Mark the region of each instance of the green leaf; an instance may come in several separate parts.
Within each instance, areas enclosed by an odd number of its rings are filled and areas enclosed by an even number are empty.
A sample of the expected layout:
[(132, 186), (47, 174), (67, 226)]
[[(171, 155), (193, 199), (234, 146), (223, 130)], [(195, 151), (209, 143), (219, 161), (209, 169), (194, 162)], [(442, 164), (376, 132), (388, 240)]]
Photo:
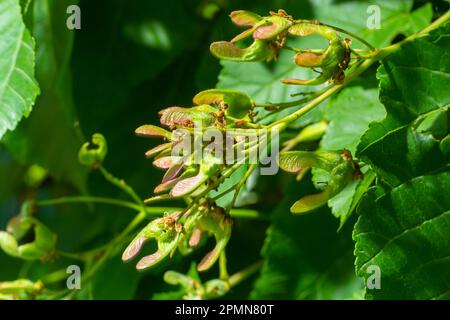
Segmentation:
[(340, 228), (351, 214), (351, 207), (354, 197), (356, 190), (360, 184), (360, 180), (357, 181), (353, 181), (349, 184), (338, 194), (332, 198), (328, 200), (328, 205), (331, 209), (332, 213), (335, 217), (340, 219)]
[(369, 169), (364, 175), (363, 181), (355, 182), (347, 186), (347, 188), (343, 190), (341, 194), (329, 200), (329, 205), (332, 210), (333, 215), (340, 218), (340, 224), (339, 229), (341, 229), (345, 223), (358, 206), (362, 198), (367, 191), (375, 180), (376, 176), (374, 172)]
[(71, 184), (81, 190), (85, 189), (86, 174), (87, 170), (77, 161), (78, 151), (84, 140), (80, 131), (72, 97), (70, 63), (74, 32), (67, 29), (66, 24), (67, 15), (66, 8), (75, 2), (67, 0), (43, 0), (33, 2), (28, 10), (32, 18), (33, 35), (36, 40), (36, 76), (41, 86), (42, 92), (41, 96), (37, 99), (35, 108), (29, 119), (21, 123), (16, 130), (5, 137), (5, 144), (9, 152), (22, 163), (30, 164), (34, 162), (49, 170), (50, 175), (55, 178)]
[(0, 62), (0, 136), (1, 139), (7, 130), (14, 130), (23, 116), (28, 117), (31, 111), (34, 102), (39, 92), (39, 88), (34, 76), (34, 63), (35, 59), (34, 46), (34, 42), (22, 19), (20, 3), (19, 0), (5, 0), (0, 3), (0, 33), (3, 37), (0, 46), (1, 57)]
[(396, 186), (407, 180), (433, 171), (446, 166), (449, 159), (442, 152), (439, 147), (439, 143), (430, 132), (424, 132), (417, 129), (421, 119), (433, 111), (446, 108), (450, 101), (448, 90), (450, 86), (450, 44), (447, 40), (450, 33), (450, 23), (426, 36), (404, 45), (402, 49), (385, 59), (378, 71), (378, 77), (380, 81), (380, 101), (386, 106), (387, 116), (383, 121), (372, 123), (368, 131), (364, 134), (358, 147), (357, 157), (370, 164), (380, 178), (392, 186)]
[(258, 299), (341, 299), (350, 298), (361, 289), (361, 284), (354, 274), (352, 253), (353, 247), (349, 230), (336, 234), (338, 223), (330, 214), (328, 208), (324, 207), (309, 215), (299, 216), (293, 216), (289, 211), (289, 206), (300, 196), (313, 192), (312, 186), (305, 183), (298, 184), (294, 180), (286, 190), (283, 200), (272, 216), (273, 222), (268, 231), (262, 254), (265, 260), (260, 276), (256, 282), (251, 298)]
[(450, 198), (445, 196), (450, 188), (450, 173), (446, 172), (436, 175), (419, 177), (397, 187), (390, 192), (378, 198), (373, 189), (362, 203), (358, 210), (360, 217), (355, 227), (353, 238), (356, 242), (355, 254), (357, 274), (367, 280), (371, 273), (366, 270), (371, 264), (380, 267), (381, 279), (381, 289), (366, 289), (366, 297), (372, 299), (450, 299), (450, 237), (448, 232), (450, 225)]
[(321, 149), (332, 150), (347, 149), (354, 155), (361, 137), (367, 130), (371, 122), (381, 120), (385, 115), (385, 111), (383, 106), (378, 100), (378, 90), (374, 88), (367, 88), (359, 85), (350, 87), (339, 93), (336, 97), (331, 99), (325, 111), (325, 118), (330, 122), (327, 130), (320, 144)]
[(448, 172), (435, 175), (427, 175), (448, 169), (449, 158), (440, 147), (439, 139), (448, 134), (447, 111), (450, 99), (448, 95), (450, 61), (448, 37), (450, 28), (449, 23), (426, 36), (404, 45), (401, 49), (384, 60), (377, 74), (380, 84), (380, 100), (385, 106), (388, 115), (383, 121), (372, 123), (358, 146), (357, 156), (369, 163), (379, 179), (391, 186), (391, 190), (378, 183), (376, 188), (371, 189), (358, 208), (360, 216), (354, 232), (357, 274), (370, 282), (371, 273), (367, 268), (372, 265), (379, 266), (381, 273), (381, 289), (366, 289), (366, 297), (376, 299), (419, 299), (448, 298), (448, 289), (450, 284), (449, 261), (450, 238), (446, 232), (450, 221), (448, 216), (449, 206), (448, 197), (442, 196), (449, 190), (450, 176)]
[[(316, 10), (316, 17), (323, 22), (332, 25), (343, 28), (356, 34), (367, 41), (375, 47), (382, 47), (388, 45), (397, 35), (402, 34), (406, 36), (410, 35), (426, 27), (431, 20), (432, 16), (432, 5), (428, 3), (415, 11), (411, 12), (414, 0), (368, 0), (343, 2), (334, 0), (313, 0), (314, 6)], [(371, 21), (375, 11), (369, 10), (369, 6), (377, 6), (380, 11), (380, 28), (368, 28), (367, 24)], [(351, 46), (361, 48), (365, 47), (355, 40)]]

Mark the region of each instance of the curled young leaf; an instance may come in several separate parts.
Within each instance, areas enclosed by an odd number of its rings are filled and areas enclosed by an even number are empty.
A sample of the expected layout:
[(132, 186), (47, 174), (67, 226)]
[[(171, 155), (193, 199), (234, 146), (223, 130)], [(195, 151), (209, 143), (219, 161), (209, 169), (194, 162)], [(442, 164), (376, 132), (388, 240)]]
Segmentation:
[(102, 134), (96, 133), (91, 137), (91, 142), (87, 142), (83, 144), (79, 151), (78, 157), (81, 164), (88, 166), (92, 168), (97, 168), (102, 164), (105, 157), (107, 153), (107, 144), (106, 140)]

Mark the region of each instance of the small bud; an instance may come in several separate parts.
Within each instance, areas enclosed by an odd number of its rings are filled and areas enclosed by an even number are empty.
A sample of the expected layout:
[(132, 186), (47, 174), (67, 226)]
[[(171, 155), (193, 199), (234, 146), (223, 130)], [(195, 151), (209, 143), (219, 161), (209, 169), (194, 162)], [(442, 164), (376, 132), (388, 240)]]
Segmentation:
[(84, 143), (80, 150), (78, 155), (80, 163), (84, 165), (88, 166), (92, 168), (98, 168), (102, 164), (105, 157), (107, 153), (107, 145), (106, 140), (102, 134), (96, 133), (92, 137), (92, 142), (88, 142)]

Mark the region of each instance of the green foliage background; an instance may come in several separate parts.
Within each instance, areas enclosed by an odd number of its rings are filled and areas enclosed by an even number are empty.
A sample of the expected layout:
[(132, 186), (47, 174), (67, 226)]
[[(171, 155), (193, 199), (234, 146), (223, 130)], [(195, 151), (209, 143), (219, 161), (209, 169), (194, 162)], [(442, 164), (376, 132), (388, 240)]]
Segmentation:
[[(81, 0), (82, 30), (70, 31), (65, 27), (67, 17), (66, 8), (75, 0), (34, 0), (21, 1), (25, 25), (34, 39), (34, 45), (27, 34), (22, 38), (35, 48), (35, 77), (41, 90), (31, 112), (24, 106), (20, 113), (27, 117), (2, 138), (0, 146), (0, 230), (18, 212), (23, 201), (32, 198), (44, 199), (66, 195), (93, 194), (119, 198), (124, 197), (104, 181), (97, 172), (90, 173), (77, 162), (77, 152), (83, 141), (95, 132), (102, 132), (108, 141), (109, 149), (105, 167), (130, 183), (142, 197), (149, 195), (162, 176), (143, 155), (150, 142), (134, 137), (134, 129), (144, 123), (158, 123), (157, 111), (172, 105), (190, 105), (194, 93), (215, 86), (242, 90), (260, 102), (289, 100), (290, 94), (299, 89), (280, 85), (278, 79), (305, 74), (283, 55), (276, 64), (247, 64), (221, 63), (208, 52), (211, 41), (233, 38), (237, 29), (229, 22), (228, 12), (243, 8), (263, 14), (281, 7), (296, 18), (317, 19), (355, 32), (376, 46), (385, 46), (428, 25), (434, 15), (444, 12), (448, 7), (445, 1), (379, 0), (375, 1), (319, 0), (209, 1)], [(448, 28), (433, 37), (447, 37), (441, 44), (429, 39), (416, 42), (388, 59), (381, 69), (372, 68), (357, 81), (295, 124), (296, 129), (325, 117), (331, 124), (320, 145), (324, 149), (348, 148), (372, 166), (382, 182), (366, 194), (358, 212), (362, 216), (356, 225), (357, 215), (350, 216), (356, 185), (326, 207), (306, 216), (292, 216), (289, 211), (290, 205), (302, 195), (315, 192), (312, 183), (296, 183), (292, 177), (283, 174), (259, 179), (256, 189), (258, 200), (252, 207), (260, 211), (265, 220), (237, 220), (227, 250), (230, 273), (237, 271), (262, 258), (264, 262), (262, 271), (232, 290), (225, 298), (298, 299), (343, 299), (364, 297), (362, 278), (368, 276), (362, 267), (369, 258), (357, 254), (355, 274), (355, 251), (374, 252), (385, 247), (377, 262), (388, 271), (382, 290), (367, 293), (367, 298), (449, 298), (450, 283), (448, 198), (449, 178), (444, 169), (448, 162), (448, 155), (440, 153), (436, 136), (417, 131), (413, 124), (417, 117), (449, 103), (448, 85)], [(64, 251), (78, 252), (106, 243), (123, 229), (133, 214), (125, 209), (100, 205), (74, 205), (39, 208), (39, 218), (58, 234), (58, 248)], [(176, 255), (172, 259), (145, 273), (136, 272), (133, 264), (123, 264), (118, 255), (111, 259), (83, 290), (83, 297), (97, 299), (128, 299), (177, 298), (181, 295), (162, 281), (162, 274), (170, 268), (186, 274), (192, 261), (199, 261), (207, 248), (186, 258)], [(75, 262), (63, 257), (51, 263), (23, 262), (0, 253), (0, 282), (25, 277), (35, 280)], [(366, 30), (366, 9), (369, 4), (378, 4), (382, 8), (383, 28), (375, 33)], [(421, 202), (433, 223), (425, 228), (415, 229), (421, 213), (413, 202), (429, 195), (441, 194), (440, 201)], [(428, 70), (437, 70), (446, 75), (424, 87), (408, 81), (414, 72), (426, 80)], [(43, 181), (36, 179), (36, 164), (49, 172)], [(394, 160), (384, 157), (387, 145), (398, 151)], [(444, 125), (448, 126), (448, 111), (443, 111)], [(447, 55), (437, 62), (436, 57), (446, 49)], [(39, 93), (29, 82), (30, 95)], [(394, 244), (387, 239), (401, 235)], [(340, 221), (347, 221), (337, 233)], [(437, 100), (430, 106), (430, 96)], [(432, 245), (420, 244), (418, 238)], [(385, 221), (390, 214), (394, 221)], [(12, 4), (18, 0), (4, 0)], [(398, 72), (398, 65), (406, 66)], [(417, 65), (425, 69), (413, 69)]]

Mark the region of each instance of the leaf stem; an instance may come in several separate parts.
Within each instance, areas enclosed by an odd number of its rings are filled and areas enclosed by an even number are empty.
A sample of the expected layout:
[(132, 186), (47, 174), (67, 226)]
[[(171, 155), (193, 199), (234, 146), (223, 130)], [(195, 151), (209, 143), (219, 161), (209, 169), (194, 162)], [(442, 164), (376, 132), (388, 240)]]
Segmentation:
[(339, 32), (346, 34), (354, 38), (372, 50), (373, 50), (377, 49), (368, 42), (362, 38), (355, 34), (351, 32), (344, 29), (327, 24), (321, 23), (326, 26), (334, 29)]
[(53, 199), (36, 201), (37, 206), (48, 206), (64, 204), (69, 203), (97, 203), (108, 204), (128, 208), (137, 211), (141, 210), (140, 206), (133, 203), (127, 201), (110, 198), (103, 197), (89, 196), (74, 196), (70, 197), (62, 197)]
[(145, 208), (143, 201), (141, 199), (134, 190), (134, 189), (127, 184), (123, 179), (119, 179), (117, 178), (108, 171), (102, 166), (100, 166), (99, 169), (102, 174), (107, 181), (116, 186), (122, 190), (130, 196), (141, 208)]
[[(143, 211), (141, 207), (133, 203), (126, 201), (103, 197), (85, 196), (74, 196), (72, 197), (63, 197), (54, 199), (37, 201), (36, 204), (39, 206), (45, 206), (60, 205), (70, 203), (97, 203), (108, 204), (127, 208), (138, 212)], [(145, 213), (149, 216), (154, 216), (161, 215), (164, 211), (171, 210), (181, 210), (181, 208), (165, 207), (153, 207), (145, 206)]]
[(233, 207), (236, 201), (239, 194), (240, 190), (242, 187), (246, 182), (250, 175), (256, 167), (256, 165), (255, 164), (251, 164), (245, 174), (235, 187), (235, 191), (231, 202), (230, 203), (228, 212)]
[(220, 255), (219, 260), (219, 270), (220, 276), (219, 274), (220, 279), (225, 280), (229, 279), (229, 275), (227, 269), (227, 260), (225, 250), (223, 250)]
[(243, 281), (244, 280), (248, 278), (255, 273), (260, 269), (263, 263), (263, 261), (261, 260), (238, 272), (232, 275), (228, 278), (228, 281), (231, 287), (233, 287), (237, 285)]

